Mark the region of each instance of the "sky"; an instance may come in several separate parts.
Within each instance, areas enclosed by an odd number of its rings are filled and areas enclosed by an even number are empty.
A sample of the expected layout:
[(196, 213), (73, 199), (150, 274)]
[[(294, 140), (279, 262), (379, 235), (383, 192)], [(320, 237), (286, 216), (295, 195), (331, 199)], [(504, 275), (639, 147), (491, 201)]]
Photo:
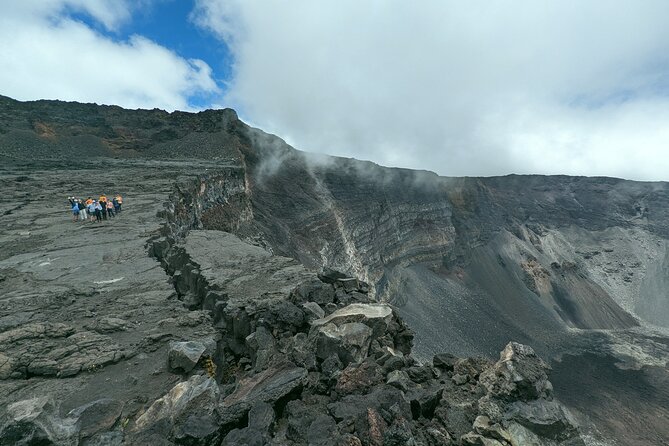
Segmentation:
[(121, 105), (125, 107), (196, 111), (211, 108), (233, 107), (246, 122), (279, 136), (298, 149), (374, 161), (382, 165), (424, 169), (451, 176), (482, 176), (518, 173), (601, 175), (643, 180), (669, 180), (669, 3), (665, 0), (366, 0), (296, 0), (289, 2), (271, 0), (0, 0), (0, 93), (21, 100), (46, 98)]

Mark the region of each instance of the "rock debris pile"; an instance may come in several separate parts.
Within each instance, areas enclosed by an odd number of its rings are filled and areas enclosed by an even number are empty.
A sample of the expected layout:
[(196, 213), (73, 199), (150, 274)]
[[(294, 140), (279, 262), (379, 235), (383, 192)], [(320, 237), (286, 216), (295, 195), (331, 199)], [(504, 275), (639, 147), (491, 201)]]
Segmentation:
[[(457, 358), (447, 354), (436, 355), (431, 364), (420, 364), (411, 357), (412, 333), (389, 305), (372, 301), (367, 295), (368, 284), (334, 271), (325, 271), (315, 280), (302, 282), (282, 301), (273, 297), (256, 303), (251, 310), (230, 305), (224, 308), (218, 322), (222, 335), (217, 348), (198, 340), (172, 343), (168, 359), (173, 369), (189, 375), (164, 396), (149, 406), (127, 429), (124, 439), (131, 444), (248, 445), (280, 444), (291, 445), (528, 445), (582, 445), (577, 428), (565, 408), (552, 398), (552, 389), (547, 377), (548, 366), (528, 346), (509, 343), (496, 364), (484, 359)], [(216, 357), (216, 370), (207, 369), (202, 358)]]
[[(431, 364), (419, 364), (411, 355), (413, 334), (391, 306), (371, 300), (367, 283), (328, 269), (318, 276), (301, 282), (285, 296), (270, 295), (244, 304), (230, 300), (220, 291), (213, 317), (194, 318), (199, 323), (214, 323), (220, 335), (170, 342), (165, 360), (171, 372), (183, 377), (170, 391), (131, 417), (121, 419), (122, 404), (111, 398), (97, 400), (62, 415), (50, 399), (39, 397), (14, 403), (8, 407), (0, 424), (0, 444), (219, 445), (320, 445), (324, 446), (385, 445), (584, 445), (569, 412), (552, 397), (552, 388), (547, 376), (549, 368), (530, 347), (510, 342), (496, 363), (480, 358), (457, 358), (448, 354), (435, 355)], [(190, 278), (194, 289), (211, 297), (206, 281)]]

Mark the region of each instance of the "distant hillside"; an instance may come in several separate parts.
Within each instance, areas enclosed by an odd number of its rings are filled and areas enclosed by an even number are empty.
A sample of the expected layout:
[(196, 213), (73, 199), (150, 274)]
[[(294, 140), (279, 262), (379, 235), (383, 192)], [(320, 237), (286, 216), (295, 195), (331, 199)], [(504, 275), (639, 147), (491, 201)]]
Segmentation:
[(149, 158), (175, 158), (194, 157), (210, 159), (225, 157), (228, 149), (237, 142), (234, 137), (235, 127), (240, 123), (233, 109), (209, 110), (195, 114), (183, 112), (168, 113), (162, 110), (126, 110), (121, 107), (47, 100), (21, 102), (0, 95), (0, 155), (12, 159), (65, 159), (100, 156), (126, 158), (144, 157)]

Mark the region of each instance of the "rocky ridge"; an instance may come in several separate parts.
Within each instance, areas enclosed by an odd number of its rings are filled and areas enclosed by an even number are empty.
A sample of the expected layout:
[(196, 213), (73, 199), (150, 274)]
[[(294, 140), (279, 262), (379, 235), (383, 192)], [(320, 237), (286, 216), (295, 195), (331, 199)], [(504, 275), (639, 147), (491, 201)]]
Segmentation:
[[(271, 255), (264, 249), (249, 245), (233, 235), (218, 231), (184, 230), (184, 224), (197, 227), (196, 219), (184, 218), (189, 208), (201, 210), (201, 206), (179, 207), (184, 201), (181, 192), (172, 196), (163, 236), (149, 241), (150, 250), (172, 277), (175, 288), (190, 309), (208, 309), (222, 337), (212, 358), (216, 366), (181, 383), (142, 414), (130, 430), (129, 439), (163, 437), (166, 417), (170, 422), (168, 439), (191, 444), (263, 444), (364, 445), (530, 444), (583, 444), (570, 412), (554, 400), (546, 372), (551, 369), (529, 347), (510, 342), (496, 364), (484, 359), (459, 358), (446, 354), (436, 355), (431, 364), (420, 364), (410, 355), (413, 335), (392, 307), (371, 299), (367, 283), (334, 270), (325, 270), (315, 278), (294, 260)], [(195, 413), (186, 412), (191, 392), (196, 399), (206, 396)], [(197, 367), (199, 360), (195, 356), (188, 365)], [(202, 345), (195, 353), (201, 355), (207, 349)]]
[[(134, 199), (152, 204), (145, 221), (129, 201), (126, 215), (106, 226), (76, 226), (76, 231), (62, 227), (56, 209), (36, 216), (30, 209), (11, 207), (4, 217), (10, 232), (47, 242), (51, 253), (20, 253), (6, 253), (0, 265), (3, 276), (2, 387), (4, 409), (0, 414), (0, 444), (112, 445), (129, 444), (513, 444), (531, 438), (539, 444), (580, 444), (575, 424), (552, 397), (546, 377), (547, 366), (528, 350), (511, 344), (512, 353), (497, 365), (486, 359), (462, 359), (439, 354), (432, 363), (420, 364), (409, 354), (413, 336), (394, 308), (371, 297), (368, 283), (329, 269), (318, 276), (293, 259), (275, 255), (228, 232), (200, 229), (207, 210), (200, 200), (189, 200), (186, 190), (217, 200), (236, 200), (245, 177), (235, 165), (174, 182), (174, 173), (157, 174), (148, 193), (141, 192), (152, 170), (143, 164), (144, 179), (129, 169), (127, 178), (115, 175), (114, 182), (138, 187)], [(25, 173), (10, 173), (3, 177), (31, 193), (58, 190), (59, 171), (45, 171), (15, 183)], [(117, 240), (99, 256), (97, 251), (79, 249), (103, 237)], [(71, 272), (83, 254), (88, 269)], [(541, 389), (534, 393), (512, 390), (516, 382), (521, 390), (528, 385)], [(91, 188), (99, 177), (76, 187)], [(161, 195), (172, 190), (165, 207)]]

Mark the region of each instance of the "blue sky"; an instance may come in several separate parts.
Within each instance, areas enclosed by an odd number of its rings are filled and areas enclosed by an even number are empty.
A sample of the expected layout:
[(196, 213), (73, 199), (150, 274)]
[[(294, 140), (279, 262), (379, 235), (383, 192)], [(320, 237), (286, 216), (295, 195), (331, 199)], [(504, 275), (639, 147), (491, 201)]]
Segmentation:
[[(127, 40), (133, 35), (141, 35), (175, 52), (180, 56), (186, 59), (200, 59), (206, 62), (213, 71), (213, 77), (224, 95), (226, 88), (226, 83), (231, 77), (232, 56), (227, 45), (210, 31), (198, 26), (189, 18), (195, 7), (195, 0), (157, 0), (145, 4), (137, 8), (129, 21), (121, 25), (118, 29), (111, 31), (92, 16), (84, 12), (68, 11), (70, 16), (85, 23), (97, 32), (105, 35), (114, 40)], [(212, 105), (212, 95), (197, 94), (189, 97), (190, 104), (196, 108), (206, 108)]]
[(278, 135), (301, 150), (371, 160), (384, 165), (431, 170), (444, 175), (502, 175), (512, 173), (599, 175), (651, 180), (669, 180), (669, 2), (665, 0), (467, 0), (369, 0), (262, 0), (25, 0), (0, 2), (0, 93), (20, 100), (53, 99), (119, 105), (123, 107), (194, 111), (210, 108), (233, 107), (244, 121)]

